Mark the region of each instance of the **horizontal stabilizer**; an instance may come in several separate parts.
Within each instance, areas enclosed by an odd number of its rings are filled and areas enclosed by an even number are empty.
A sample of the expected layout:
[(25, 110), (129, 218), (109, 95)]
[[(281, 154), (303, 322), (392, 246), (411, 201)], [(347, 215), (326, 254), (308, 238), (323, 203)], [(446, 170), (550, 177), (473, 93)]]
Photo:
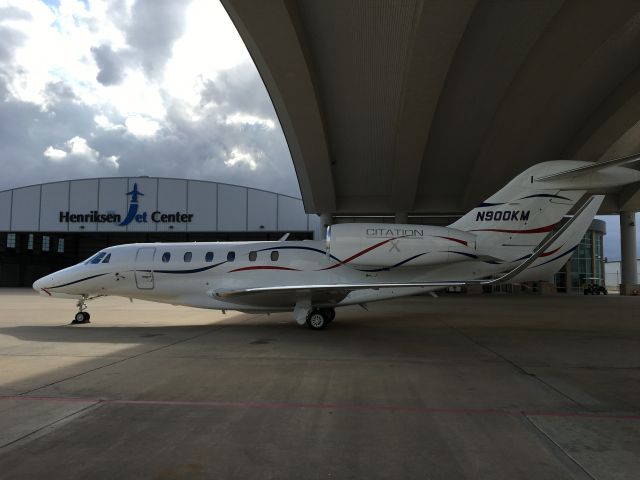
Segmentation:
[(535, 178), (535, 181), (544, 182), (559, 180), (591, 173), (613, 167), (627, 165), (640, 161), (640, 154), (637, 153), (632, 155), (602, 162), (591, 163), (567, 170)]

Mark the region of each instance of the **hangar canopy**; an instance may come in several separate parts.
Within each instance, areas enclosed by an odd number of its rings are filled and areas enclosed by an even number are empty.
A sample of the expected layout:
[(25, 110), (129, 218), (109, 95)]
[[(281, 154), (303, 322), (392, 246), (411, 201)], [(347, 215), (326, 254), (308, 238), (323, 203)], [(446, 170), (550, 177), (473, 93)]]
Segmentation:
[[(350, 215), (407, 213), (416, 214), (462, 214), (490, 195), (518, 173), (535, 163), (555, 159), (603, 160), (640, 151), (640, 1), (545, 1), (297, 0), (222, 0), (253, 58), (271, 96), (288, 142), (307, 212)], [(609, 196), (602, 213), (640, 210), (640, 197), (637, 184)]]

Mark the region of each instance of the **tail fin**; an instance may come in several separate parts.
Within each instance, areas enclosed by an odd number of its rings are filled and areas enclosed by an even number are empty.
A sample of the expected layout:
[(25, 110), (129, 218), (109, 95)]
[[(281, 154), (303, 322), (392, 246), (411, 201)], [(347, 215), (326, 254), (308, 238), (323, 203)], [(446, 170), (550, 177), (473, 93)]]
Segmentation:
[(513, 261), (530, 254), (533, 250), (576, 204), (583, 196), (587, 190), (563, 190), (557, 187), (551, 188), (532, 180), (542, 172), (547, 172), (547, 164), (556, 162), (547, 162), (534, 166), (517, 176), (504, 187), (451, 225), (450, 227), (477, 235), (476, 248), (479, 254), (491, 256), (507, 261)]
[(604, 195), (597, 195), (592, 198), (591, 203), (580, 213), (571, 226), (550, 245), (544, 251), (532, 265), (528, 267), (525, 271), (515, 277), (512, 281), (517, 282), (540, 280), (547, 280), (560, 269), (580, 243), (604, 199)]
[(572, 208), (586, 192), (599, 193), (605, 190), (640, 181), (640, 171), (621, 166), (640, 161), (640, 154), (628, 157), (599, 163), (570, 160), (560, 160), (544, 162), (531, 167), (516, 177), (503, 188), (449, 227), (472, 233), (477, 236), (476, 247), (479, 254), (492, 256), (507, 261), (513, 261), (528, 255)]

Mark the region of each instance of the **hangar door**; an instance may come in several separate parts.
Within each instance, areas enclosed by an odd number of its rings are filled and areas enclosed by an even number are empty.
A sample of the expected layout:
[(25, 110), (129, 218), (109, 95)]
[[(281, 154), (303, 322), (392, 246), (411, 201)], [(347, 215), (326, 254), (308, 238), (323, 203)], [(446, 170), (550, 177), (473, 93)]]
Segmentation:
[(153, 264), (156, 249), (151, 247), (145, 247), (143, 248), (139, 248), (136, 255), (135, 268), (135, 274), (136, 284), (139, 289), (154, 289)]

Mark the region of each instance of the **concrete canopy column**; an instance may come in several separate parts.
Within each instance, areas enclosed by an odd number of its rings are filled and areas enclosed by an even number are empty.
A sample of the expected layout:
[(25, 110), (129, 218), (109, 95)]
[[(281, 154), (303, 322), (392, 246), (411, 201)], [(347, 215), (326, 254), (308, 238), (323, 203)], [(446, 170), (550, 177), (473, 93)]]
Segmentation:
[(319, 215), (320, 217), (321, 230), (322, 234), (322, 238), (325, 239), (326, 237), (326, 233), (328, 225), (329, 227), (333, 222), (333, 215), (330, 213), (323, 213)]
[(408, 214), (405, 212), (400, 212), (395, 214), (395, 223), (398, 224), (408, 224), (409, 222), (408, 218)]
[(636, 250), (637, 246), (636, 239), (635, 212), (620, 212), (620, 219), (621, 245), (621, 276), (620, 295), (631, 295), (634, 291), (638, 291), (640, 287), (638, 284), (637, 273)]

